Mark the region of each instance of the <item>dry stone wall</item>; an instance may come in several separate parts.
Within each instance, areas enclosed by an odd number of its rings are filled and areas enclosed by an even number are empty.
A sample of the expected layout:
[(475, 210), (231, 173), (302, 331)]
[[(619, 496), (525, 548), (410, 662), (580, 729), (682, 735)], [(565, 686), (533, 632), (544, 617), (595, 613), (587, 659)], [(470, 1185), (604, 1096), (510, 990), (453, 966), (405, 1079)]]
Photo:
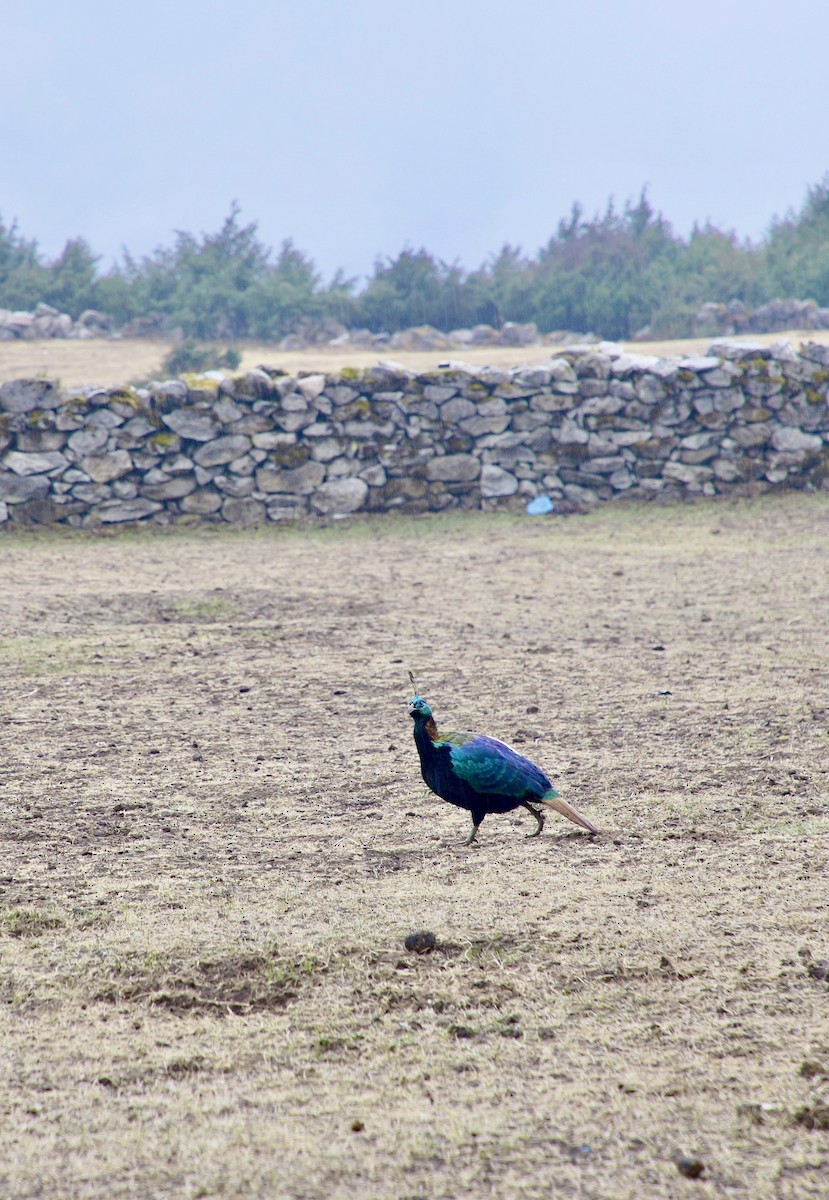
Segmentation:
[(216, 372), (132, 388), (59, 390), (47, 380), (19, 380), (0, 384), (0, 522), (62, 522), (79, 527), (149, 520), (164, 524), (185, 519), (250, 523), (371, 511), (517, 506), (540, 494), (550, 496), (561, 513), (620, 497), (707, 494), (781, 486), (826, 486), (829, 475), (829, 347), (808, 342), (800, 347), (721, 341), (702, 357), (660, 359), (629, 353), (611, 343), (569, 348), (540, 365), (512, 369), (451, 367), (415, 375), (390, 362), (362, 371), (292, 376), (267, 366), (236, 377)]

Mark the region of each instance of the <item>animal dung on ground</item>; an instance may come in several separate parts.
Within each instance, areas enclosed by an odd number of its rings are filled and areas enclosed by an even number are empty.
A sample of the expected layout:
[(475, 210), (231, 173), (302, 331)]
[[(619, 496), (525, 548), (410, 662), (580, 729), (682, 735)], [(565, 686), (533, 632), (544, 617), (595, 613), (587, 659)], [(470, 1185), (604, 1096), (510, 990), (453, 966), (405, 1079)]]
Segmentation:
[(431, 952), (435, 949), (437, 942), (435, 934), (430, 931), (418, 931), (410, 934), (405, 938), (404, 943), (405, 949), (410, 952), (420, 954), (426, 954)]
[(705, 1165), (699, 1158), (687, 1156), (679, 1156), (675, 1161), (677, 1169), (680, 1174), (689, 1179), (697, 1179), (702, 1175), (705, 1169)]

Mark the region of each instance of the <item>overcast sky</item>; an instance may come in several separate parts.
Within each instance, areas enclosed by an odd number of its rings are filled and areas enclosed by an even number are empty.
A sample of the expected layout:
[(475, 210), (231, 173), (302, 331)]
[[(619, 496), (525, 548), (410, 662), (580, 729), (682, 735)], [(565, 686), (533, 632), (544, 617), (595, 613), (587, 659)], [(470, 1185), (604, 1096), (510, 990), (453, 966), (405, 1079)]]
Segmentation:
[(138, 257), (173, 241), (175, 229), (213, 233), (238, 199), (242, 220), (258, 222), (260, 238), (275, 248), (288, 236), (329, 276), (339, 267), (363, 277), (378, 256), (394, 256), (407, 245), (474, 268), (508, 241), (534, 254), (578, 199), (591, 215), (613, 196), (620, 205), (647, 187), (652, 204), (685, 236), (696, 219), (758, 240), (774, 216), (801, 205), (808, 187), (829, 173), (829, 2), (816, 0), (399, 0), (149, 0), (123, 5), (85, 0), (4, 5), (0, 56), (0, 214), (53, 258), (69, 237), (84, 236), (108, 267), (125, 246)]

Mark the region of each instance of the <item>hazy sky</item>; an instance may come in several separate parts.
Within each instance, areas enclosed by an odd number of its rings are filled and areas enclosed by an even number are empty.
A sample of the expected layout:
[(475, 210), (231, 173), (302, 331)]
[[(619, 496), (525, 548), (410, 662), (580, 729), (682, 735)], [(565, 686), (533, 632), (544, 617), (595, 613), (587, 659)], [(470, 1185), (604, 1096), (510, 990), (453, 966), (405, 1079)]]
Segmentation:
[(257, 221), (261, 239), (276, 248), (288, 236), (329, 276), (338, 267), (361, 277), (377, 257), (395, 255), (407, 245), (474, 268), (507, 241), (535, 253), (579, 199), (589, 214), (636, 197), (645, 184), (652, 203), (685, 235), (697, 219), (757, 240), (775, 215), (802, 204), (807, 188), (829, 172), (829, 4), (824, 0), (460, 0), (147, 0), (127, 5), (79, 0), (4, 5), (0, 59), (0, 215), (53, 257), (69, 237), (84, 236), (108, 267), (124, 246), (138, 256), (173, 241), (174, 231), (215, 232), (237, 198), (243, 221)]

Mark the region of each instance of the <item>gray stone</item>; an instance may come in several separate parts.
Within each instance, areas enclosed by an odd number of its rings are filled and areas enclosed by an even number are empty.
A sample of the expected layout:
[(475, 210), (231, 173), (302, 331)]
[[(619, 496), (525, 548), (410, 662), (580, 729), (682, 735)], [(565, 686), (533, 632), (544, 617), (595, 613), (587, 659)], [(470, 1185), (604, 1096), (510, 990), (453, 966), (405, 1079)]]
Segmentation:
[(69, 462), (63, 452), (57, 451), (34, 453), (28, 453), (17, 451), (8, 451), (1, 460), (4, 468), (22, 476), (44, 474), (69, 466)]
[(251, 448), (251, 439), (245, 435), (226, 435), (214, 439), (200, 446), (193, 454), (194, 461), (200, 466), (207, 467), (226, 464), (245, 454)]
[(659, 379), (651, 375), (641, 375), (634, 381), (634, 388), (638, 399), (643, 403), (649, 405), (658, 403), (666, 396), (666, 389), (664, 383)]
[(255, 489), (255, 482), (252, 476), (236, 476), (219, 474), (213, 478), (213, 485), (225, 495), (236, 498), (249, 496)]
[(25, 413), (37, 409), (55, 409), (63, 402), (60, 392), (51, 381), (39, 379), (19, 379), (3, 382), (0, 386), (0, 409), (13, 413)]
[(745, 397), (739, 389), (735, 388), (729, 388), (721, 391), (713, 396), (713, 407), (715, 411), (723, 413), (734, 411), (741, 407), (745, 404)]
[(267, 516), (266, 506), (261, 502), (251, 498), (241, 498), (229, 497), (222, 505), (222, 515), (225, 520), (234, 524), (247, 525), (254, 525), (263, 522)]
[(469, 482), (478, 478), (481, 470), (480, 460), (469, 454), (454, 454), (441, 456), (436, 455), (428, 460), (426, 467), (427, 478), (432, 481), (451, 482)]
[(320, 486), (325, 476), (325, 468), (320, 462), (312, 461), (294, 469), (276, 469), (265, 467), (259, 468), (256, 472), (256, 486), (259, 491), (267, 493), (292, 493), (298, 495), (308, 495)]
[(179, 499), (190, 494), (196, 487), (195, 477), (189, 475), (179, 475), (169, 480), (153, 483), (144, 482), (141, 488), (142, 494), (152, 500), (163, 501), (174, 499)]
[[(540, 413), (549, 413), (563, 411), (573, 407), (571, 395), (545, 392), (534, 395), (530, 401), (530, 408), (534, 411)], [(513, 422), (514, 426), (517, 418), (514, 418)]]
[(608, 483), (615, 490), (626, 490), (634, 485), (636, 481), (633, 476), (627, 468), (622, 468), (615, 471), (608, 476)]
[(91, 413), (86, 420), (86, 424), (88, 428), (92, 428), (103, 429), (108, 431), (117, 428), (124, 424), (124, 418), (107, 408), (100, 408)]
[(311, 454), (314, 460), (324, 463), (329, 462), (335, 459), (340, 455), (342, 447), (339, 439), (332, 437), (328, 438), (324, 438), (314, 442), (311, 447)]
[(610, 457), (595, 457), (590, 459), (586, 465), (593, 473), (609, 475), (618, 470), (623, 469), (626, 465), (624, 458), (617, 456)]
[[(342, 406), (352, 403), (360, 397), (360, 393), (353, 388), (345, 385), (336, 385), (325, 388), (325, 395), (337, 406)], [(402, 392), (388, 394), (398, 397), (402, 396)]]
[(133, 464), (129, 453), (124, 450), (118, 450), (113, 452), (89, 455), (83, 458), (81, 462), (81, 467), (92, 480), (98, 483), (107, 483), (128, 473), (133, 470)]
[(161, 504), (140, 497), (132, 500), (114, 500), (101, 504), (96, 511), (97, 518), (103, 523), (118, 523), (142, 519), (161, 510)]
[(492, 498), (513, 495), (518, 489), (518, 481), (515, 476), (508, 471), (496, 465), (487, 463), (481, 469), (480, 483), (482, 498)]
[(442, 405), (450, 400), (457, 395), (458, 388), (446, 385), (429, 384), (424, 387), (423, 394), (425, 399), (438, 405)]
[(783, 426), (774, 430), (771, 440), (775, 450), (788, 452), (809, 454), (819, 451), (823, 444), (823, 440), (819, 435), (807, 433), (798, 428), (790, 426)]
[(352, 513), (363, 507), (368, 495), (369, 487), (365, 481), (357, 477), (330, 480), (320, 486), (311, 497), (312, 507), (318, 512), (327, 515)]
[(508, 427), (510, 418), (508, 412), (500, 414), (486, 415), (476, 415), (463, 420), (459, 424), (460, 428), (466, 433), (474, 437), (478, 437), (485, 434), (502, 432)]
[(92, 454), (101, 449), (106, 445), (109, 435), (107, 429), (100, 428), (83, 429), (71, 434), (68, 441), (69, 448), (80, 456)]
[(472, 401), (457, 396), (450, 399), (441, 407), (440, 418), (444, 424), (451, 425), (475, 415), (477, 411), (476, 406)]
[(281, 446), (295, 444), (297, 440), (296, 434), (271, 430), (254, 433), (251, 440), (254, 447), (267, 450), (271, 450)]
[(557, 441), (562, 444), (577, 444), (586, 445), (589, 439), (589, 435), (588, 431), (579, 426), (572, 418), (566, 417), (555, 435)]
[(156, 428), (146, 417), (140, 415), (127, 420), (121, 429), (121, 433), (125, 433), (134, 438), (142, 438), (157, 431)]
[(742, 449), (751, 449), (762, 445), (768, 442), (772, 435), (773, 428), (770, 423), (759, 422), (745, 425), (735, 425), (730, 432), (730, 436)]
[[(37, 428), (18, 432), (17, 437), (17, 449), (21, 451), (38, 453), (62, 450), (66, 443), (67, 433), (57, 429)], [(0, 431), (0, 439), (4, 435)]]
[(377, 463), (367, 467), (359, 473), (359, 477), (372, 487), (379, 487), (385, 485), (388, 478), (386, 470), (381, 464)]
[(713, 473), (711, 469), (703, 466), (695, 466), (677, 462), (666, 462), (662, 471), (663, 477), (675, 480), (689, 486), (698, 486), (711, 479)]
[(181, 437), (196, 441), (207, 442), (215, 438), (219, 430), (218, 424), (210, 412), (189, 408), (180, 408), (166, 414), (162, 419), (165, 425)]
[(306, 412), (308, 409), (308, 403), (305, 397), (300, 393), (289, 393), (282, 398), (282, 408), (284, 412)]
[(717, 458), (711, 464), (715, 477), (724, 482), (735, 482), (741, 478), (741, 472), (736, 463), (732, 460), (724, 458)]
[(325, 376), (321, 374), (314, 374), (299, 379), (296, 386), (298, 390), (307, 401), (314, 401), (325, 389)]
[(298, 519), (306, 515), (308, 511), (308, 502), (306, 498), (298, 496), (282, 495), (269, 500), (267, 504), (267, 516), (269, 520), (274, 521), (293, 520)]
[(219, 510), (222, 505), (222, 495), (211, 487), (204, 487), (185, 496), (180, 501), (180, 506), (183, 512), (204, 515), (209, 515)]
[(0, 470), (0, 500), (9, 504), (20, 504), (45, 498), (49, 492), (50, 482), (48, 476), (40, 475), (22, 476), (10, 471)]
[(213, 413), (216, 418), (224, 424), (231, 424), (241, 419), (244, 414), (244, 410), (228, 395), (221, 395), (217, 402), (213, 406)]

